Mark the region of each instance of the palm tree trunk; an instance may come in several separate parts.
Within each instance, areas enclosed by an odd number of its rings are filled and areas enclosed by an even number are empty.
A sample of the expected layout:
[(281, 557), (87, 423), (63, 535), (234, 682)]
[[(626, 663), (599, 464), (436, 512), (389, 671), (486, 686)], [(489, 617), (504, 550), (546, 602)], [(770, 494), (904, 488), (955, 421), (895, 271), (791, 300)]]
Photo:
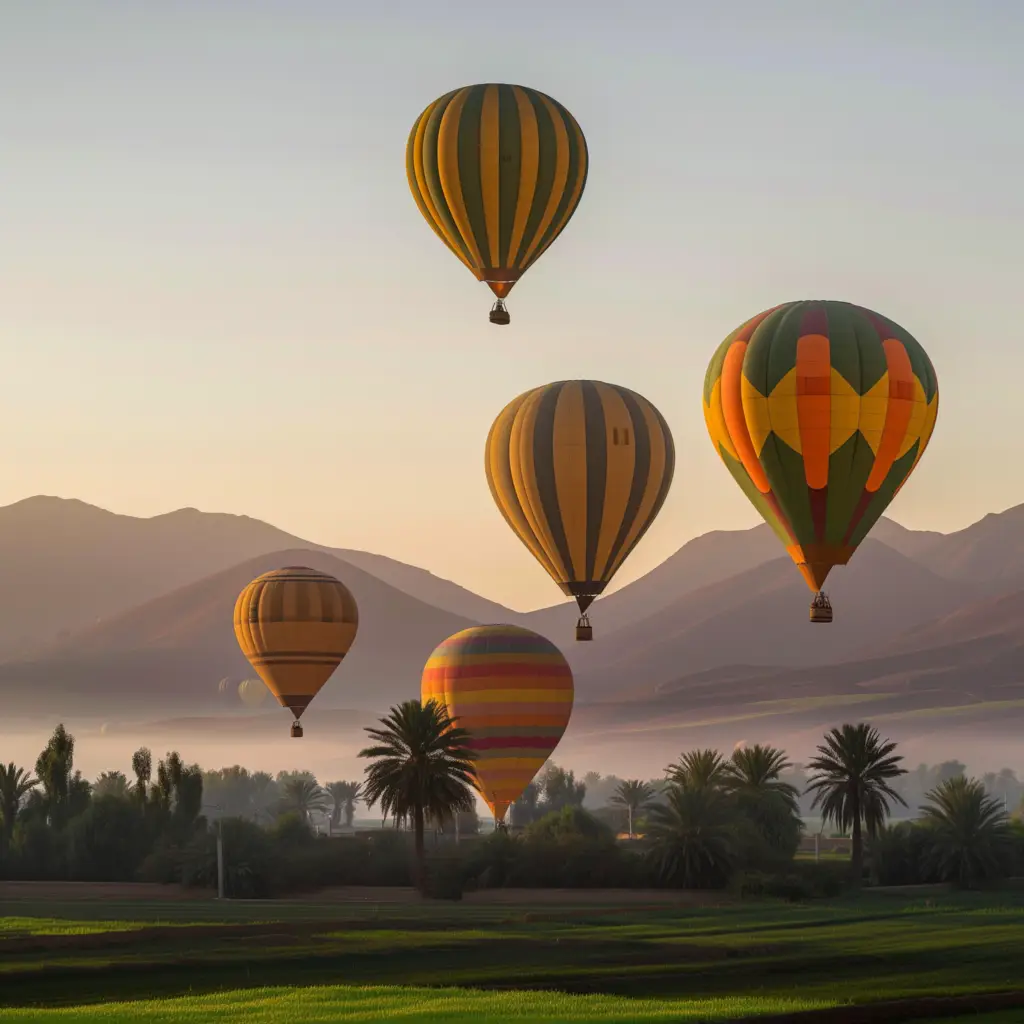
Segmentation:
[(418, 891), (423, 892), (425, 880), (425, 831), (424, 812), (422, 806), (417, 805), (414, 809), (414, 821), (415, 837), (414, 841), (415, 857), (415, 878), (414, 883)]
[(858, 888), (862, 885), (863, 875), (863, 843), (860, 800), (855, 797), (853, 801), (853, 820), (851, 838), (851, 872), (853, 879), (853, 884)]
[(633, 830), (632, 815), (633, 813), (632, 806), (627, 806), (628, 820), (628, 834), (630, 841), (633, 837)]

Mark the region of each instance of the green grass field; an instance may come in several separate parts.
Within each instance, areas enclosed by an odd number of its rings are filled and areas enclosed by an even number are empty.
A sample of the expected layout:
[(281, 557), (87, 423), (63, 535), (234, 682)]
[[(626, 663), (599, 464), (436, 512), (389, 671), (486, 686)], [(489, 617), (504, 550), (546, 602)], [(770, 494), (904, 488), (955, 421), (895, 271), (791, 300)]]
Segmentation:
[[(254, 1024), (400, 1019), (404, 1021), (731, 1021), (897, 999), (1019, 992), (1019, 1009), (965, 1019), (987, 1024), (1024, 1020), (1024, 893), (917, 896), (873, 894), (805, 906), (763, 902), (687, 908), (662, 907), (386, 903), (159, 901), (0, 901), (0, 1024), (17, 1021), (243, 1022)], [(879, 1022), (909, 1019), (905, 1016), (875, 1016)]]

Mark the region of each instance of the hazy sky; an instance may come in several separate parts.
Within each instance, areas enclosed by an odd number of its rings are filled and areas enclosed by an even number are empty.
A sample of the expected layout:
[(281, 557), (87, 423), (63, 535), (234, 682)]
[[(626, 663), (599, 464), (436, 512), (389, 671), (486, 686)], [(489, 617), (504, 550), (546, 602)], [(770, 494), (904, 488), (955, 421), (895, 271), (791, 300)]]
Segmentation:
[[(322, 543), (366, 548), (413, 562), (520, 608), (551, 603), (559, 594), (493, 508), (482, 469), (482, 446), (492, 418), (516, 393), (550, 380), (588, 376), (629, 386), (650, 398), (668, 418), (679, 450), (675, 483), (661, 515), (617, 582), (648, 570), (694, 534), (758, 521), (708, 442), (699, 402), (705, 366), (718, 341), (747, 317), (782, 300), (816, 297), (858, 301), (895, 319), (923, 342), (939, 373), (942, 409), (930, 450), (890, 511), (909, 526), (949, 530), (1024, 500), (1020, 429), (1024, 208), (1024, 5), (1017, 0), (840, 2), (538, 3), (179, 0), (173, 3), (0, 0), (0, 345), (2, 368), (0, 504), (40, 492), (80, 498), (119, 512), (146, 516), (184, 506), (250, 514)], [(568, 228), (510, 296), (511, 327), (488, 325), (489, 294), (429, 231), (408, 193), (403, 163), (407, 132), (423, 106), (448, 89), (484, 80), (530, 84), (559, 98), (582, 124), (592, 163), (583, 201)]]

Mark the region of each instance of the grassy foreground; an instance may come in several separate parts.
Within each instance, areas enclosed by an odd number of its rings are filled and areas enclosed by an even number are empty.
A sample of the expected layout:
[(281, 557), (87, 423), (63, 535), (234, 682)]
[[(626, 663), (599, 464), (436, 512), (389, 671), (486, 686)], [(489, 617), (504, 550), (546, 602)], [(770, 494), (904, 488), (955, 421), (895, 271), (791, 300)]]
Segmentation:
[(1020, 991), (1021, 1009), (965, 1018), (983, 1024), (1024, 1020), (1024, 893), (910, 896), (873, 894), (805, 906), (766, 902), (686, 907), (430, 904), (356, 904), (309, 902), (12, 901), (0, 904), (0, 1024), (18, 1021), (274, 1022), (383, 1020), (434, 1021), (727, 1021), (889, 1000)]
[(289, 1024), (396, 1019), (424, 1024), (439, 1022), (516, 1022), (520, 1024), (543, 1024), (547, 1021), (623, 1024), (633, 1021), (730, 1021), (768, 1012), (785, 1013), (820, 1005), (793, 1000), (736, 998), (701, 1001), (653, 1000), (531, 992), (482, 992), (463, 989), (329, 987), (258, 989), (195, 997), (88, 1005), (69, 1008), (15, 1009), (0, 1010), (0, 1020), (6, 1024), (42, 1022), (77, 1024), (88, 1021), (151, 1024)]

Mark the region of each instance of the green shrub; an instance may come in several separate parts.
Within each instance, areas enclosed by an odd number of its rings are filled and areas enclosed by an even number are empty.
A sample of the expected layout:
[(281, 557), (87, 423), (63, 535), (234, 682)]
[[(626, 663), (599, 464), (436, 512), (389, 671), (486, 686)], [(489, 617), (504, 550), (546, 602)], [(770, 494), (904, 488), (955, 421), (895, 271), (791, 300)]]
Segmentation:
[(455, 856), (442, 856), (429, 858), (422, 892), (426, 898), (458, 901), (462, 899), (464, 890), (464, 863)]
[(134, 877), (150, 846), (148, 824), (140, 804), (115, 796), (102, 796), (93, 800), (86, 810), (68, 825), (68, 864), (70, 877), (87, 881), (119, 881)]
[(767, 897), (799, 902), (815, 899), (833, 898), (841, 894), (848, 881), (848, 868), (846, 864), (804, 863), (793, 863), (787, 870), (779, 872), (747, 870), (738, 871), (731, 880), (730, 889), (742, 898), (749, 897)]

